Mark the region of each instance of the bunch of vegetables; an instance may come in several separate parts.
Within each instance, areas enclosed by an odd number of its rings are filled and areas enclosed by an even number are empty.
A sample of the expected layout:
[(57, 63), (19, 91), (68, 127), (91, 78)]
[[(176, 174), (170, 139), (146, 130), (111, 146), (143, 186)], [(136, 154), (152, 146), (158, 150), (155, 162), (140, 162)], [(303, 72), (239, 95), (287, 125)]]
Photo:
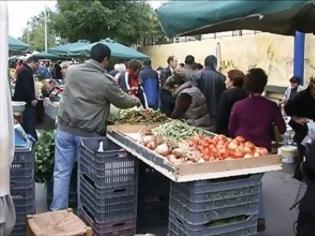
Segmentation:
[(148, 109), (142, 110), (137, 109), (135, 110), (131, 110), (123, 111), (119, 112), (116, 118), (116, 122), (121, 123), (147, 123), (145, 122), (155, 123), (167, 121), (170, 119), (164, 114), (159, 111), (156, 111), (152, 109)]
[(52, 180), (53, 172), (54, 159), (55, 145), (54, 140), (55, 136), (55, 132), (56, 131), (52, 130), (50, 131), (45, 131), (40, 137), (38, 141), (35, 146), (35, 153), (36, 157), (35, 164), (35, 181), (39, 183), (46, 183)]
[(204, 129), (191, 126), (190, 126), (186, 123), (183, 122), (179, 120), (174, 120), (170, 122), (162, 125), (161, 125), (153, 130), (153, 132), (155, 135), (167, 137), (173, 139), (177, 141), (181, 141), (191, 137), (195, 135), (202, 134), (204, 134)]
[(191, 148), (185, 144), (179, 143), (173, 140), (160, 135), (154, 135), (151, 130), (146, 130), (141, 133), (140, 140), (139, 138), (138, 143), (154, 151), (158, 154), (166, 158), (170, 162), (174, 164), (189, 163), (195, 162), (202, 161), (202, 157), (200, 153), (196, 150)]
[(246, 141), (243, 137), (239, 136), (233, 139), (227, 137), (223, 135), (217, 135), (213, 137), (202, 135), (196, 135), (188, 141), (189, 146), (197, 150), (201, 153), (202, 157), (205, 161), (225, 160), (234, 159), (245, 158), (258, 157), (269, 154), (267, 148), (256, 147), (252, 142)]

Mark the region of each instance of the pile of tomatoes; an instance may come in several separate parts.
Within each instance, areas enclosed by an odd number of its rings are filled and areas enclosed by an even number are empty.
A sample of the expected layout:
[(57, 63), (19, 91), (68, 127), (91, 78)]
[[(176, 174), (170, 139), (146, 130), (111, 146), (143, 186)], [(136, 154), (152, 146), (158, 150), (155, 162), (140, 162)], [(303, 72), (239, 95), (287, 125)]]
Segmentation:
[(268, 150), (266, 148), (256, 147), (252, 142), (246, 141), (243, 137), (239, 136), (233, 139), (227, 137), (223, 135), (217, 135), (213, 137), (206, 136), (202, 135), (197, 135), (188, 140), (189, 147), (196, 149), (201, 153), (204, 160), (205, 161), (224, 160), (245, 158), (260, 157), (268, 154)]

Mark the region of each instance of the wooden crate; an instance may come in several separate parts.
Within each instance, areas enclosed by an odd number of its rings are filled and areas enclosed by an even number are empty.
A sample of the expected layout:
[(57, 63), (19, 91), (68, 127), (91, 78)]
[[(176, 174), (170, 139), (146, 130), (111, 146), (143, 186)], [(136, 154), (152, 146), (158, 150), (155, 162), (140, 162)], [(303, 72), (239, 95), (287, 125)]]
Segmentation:
[(29, 236), (92, 236), (92, 231), (91, 227), (86, 226), (80, 218), (73, 213), (72, 209), (66, 209), (68, 210), (63, 210), (38, 214), (34, 215), (27, 215), (27, 222), (26, 235)]

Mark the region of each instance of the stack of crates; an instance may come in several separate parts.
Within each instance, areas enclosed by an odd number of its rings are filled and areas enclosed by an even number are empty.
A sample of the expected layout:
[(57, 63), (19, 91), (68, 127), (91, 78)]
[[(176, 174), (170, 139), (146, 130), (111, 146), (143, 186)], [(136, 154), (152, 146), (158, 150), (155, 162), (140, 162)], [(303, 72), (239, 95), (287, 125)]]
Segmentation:
[[(88, 224), (93, 228), (94, 236), (100, 235), (105, 236), (119, 235), (122, 236), (130, 236), (136, 234), (137, 203), (138, 173), (137, 159), (106, 138), (86, 138), (81, 140), (80, 155), (80, 166), (79, 170), (80, 192), (79, 213), (83, 219)], [(99, 150), (101, 145), (105, 151)]]
[(227, 179), (197, 181), (185, 183), (172, 183), (170, 192), (169, 232), (169, 236), (249, 236), (257, 234), (257, 224), (261, 187), (261, 175), (252, 175), (235, 178), (225, 178)]
[(10, 182), (11, 194), (13, 201), (16, 213), (16, 223), (12, 233), (10, 234), (13, 236), (24, 236), (26, 231), (26, 215), (35, 213), (35, 192), (34, 169), (34, 152), (32, 147), (32, 143), (27, 139), (25, 147), (15, 148), (15, 152), (14, 159), (11, 166), (10, 173)]
[(168, 224), (169, 205), (170, 185), (170, 180), (141, 161), (139, 164), (139, 178), (138, 197), (137, 224), (138, 228), (143, 227), (145, 228), (153, 226), (163, 226)]

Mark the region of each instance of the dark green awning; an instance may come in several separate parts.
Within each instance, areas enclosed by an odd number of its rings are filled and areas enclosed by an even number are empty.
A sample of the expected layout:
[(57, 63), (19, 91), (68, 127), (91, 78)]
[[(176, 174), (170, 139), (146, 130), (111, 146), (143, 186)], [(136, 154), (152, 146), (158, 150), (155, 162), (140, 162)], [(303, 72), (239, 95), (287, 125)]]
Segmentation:
[(87, 58), (90, 54), (90, 51), (93, 46), (98, 43), (102, 43), (108, 46), (111, 50), (111, 57), (118, 59), (127, 59), (125, 60), (132, 59), (137, 59), (141, 60), (147, 58), (148, 58), (148, 56), (132, 48), (130, 48), (108, 38), (107, 39), (97, 42), (90, 44), (81, 46), (74, 48), (69, 51), (71, 55), (82, 56), (86, 56)]
[(19, 52), (23, 52), (27, 50), (29, 47), (29, 45), (21, 41), (10, 36), (9, 37), (9, 51), (15, 52), (15, 53)]
[(315, 1), (306, 0), (294, 1), (283, 0), (273, 1), (266, 0), (262, 1), (243, 0), (227, 1), (223, 0), (219, 1), (203, 0), (205, 1), (171, 1), (163, 5), (157, 9), (157, 13), (162, 26), (169, 37), (201, 34), (235, 30), (253, 30), (262, 31), (286, 35), (294, 35), (295, 31), (299, 31), (307, 33), (315, 33)]

